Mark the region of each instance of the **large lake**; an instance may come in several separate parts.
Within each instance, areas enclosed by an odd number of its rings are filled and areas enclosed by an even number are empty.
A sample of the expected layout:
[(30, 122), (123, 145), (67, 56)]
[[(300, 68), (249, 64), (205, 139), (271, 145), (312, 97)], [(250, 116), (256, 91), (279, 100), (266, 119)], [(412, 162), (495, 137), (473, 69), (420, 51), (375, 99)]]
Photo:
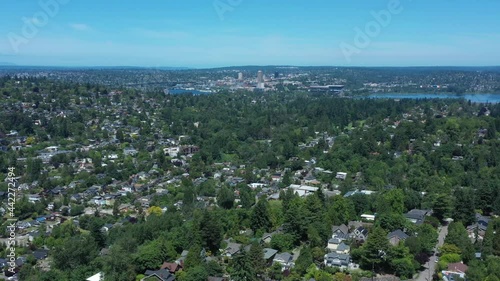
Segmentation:
[(186, 94), (201, 95), (210, 94), (210, 92), (208, 92), (196, 90), (178, 89), (179, 88), (175, 89), (169, 89), (168, 92), (170, 94), (175, 94), (173, 95), (182, 94)]
[(451, 94), (406, 94), (402, 93), (398, 94), (373, 93), (367, 96), (367, 98), (388, 99), (462, 99), (469, 100), (475, 103), (500, 103), (500, 94), (465, 94), (461, 95)]

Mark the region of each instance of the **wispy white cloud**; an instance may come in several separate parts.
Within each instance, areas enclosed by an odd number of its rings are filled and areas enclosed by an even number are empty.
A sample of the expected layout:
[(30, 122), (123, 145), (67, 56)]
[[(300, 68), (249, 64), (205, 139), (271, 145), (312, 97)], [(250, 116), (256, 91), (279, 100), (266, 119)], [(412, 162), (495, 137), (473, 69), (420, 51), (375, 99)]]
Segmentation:
[(79, 23), (71, 23), (70, 26), (72, 29), (79, 31), (85, 31), (90, 30), (90, 28), (87, 24)]

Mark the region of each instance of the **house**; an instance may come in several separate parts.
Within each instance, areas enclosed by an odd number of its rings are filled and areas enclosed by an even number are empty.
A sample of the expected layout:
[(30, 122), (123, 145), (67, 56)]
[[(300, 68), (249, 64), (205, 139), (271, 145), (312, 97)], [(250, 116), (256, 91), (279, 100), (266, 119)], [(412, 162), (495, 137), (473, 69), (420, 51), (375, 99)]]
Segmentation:
[(48, 252), (50, 251), (43, 249), (38, 249), (40, 250), (36, 250), (33, 252), (33, 256), (37, 259), (35, 260), (40, 260), (44, 259), (48, 257)]
[(104, 279), (104, 274), (101, 272), (98, 273), (86, 279), (86, 281), (103, 281)]
[(271, 180), (274, 182), (281, 182), (282, 178), (281, 174), (279, 173), (275, 173), (277, 174), (273, 174), (271, 177)]
[(108, 248), (103, 248), (102, 250), (101, 248), (99, 255), (101, 256), (105, 256), (110, 254), (110, 249)]
[(269, 248), (265, 248), (263, 249), (264, 255), (263, 257), (264, 259), (268, 265), (271, 265), (275, 257), (278, 252), (277, 250)]
[(185, 154), (193, 154), (198, 152), (199, 151), (199, 147), (194, 145), (185, 145), (187, 146), (182, 146), (181, 149), (182, 153)]
[(318, 190), (318, 188), (316, 187), (304, 185), (300, 185), (292, 184), (288, 187), (292, 189), (293, 189), (295, 194), (299, 195), (299, 197), (304, 197), (312, 194)]
[(110, 223), (106, 224), (101, 228), (102, 233), (103, 232), (108, 232), (113, 228), (113, 224), (108, 224)]
[(407, 214), (406, 212), (405, 217), (411, 221), (413, 223), (419, 225), (423, 223), (425, 219), (426, 216), (430, 216), (432, 214), (432, 210), (428, 210), (412, 209)]
[(468, 269), (468, 266), (465, 264), (461, 262), (457, 262), (459, 263), (454, 263), (448, 264), (448, 266), (447, 270), (453, 272), (466, 273)]
[(26, 221), (18, 221), (16, 224), (17, 228), (20, 229), (25, 229), (31, 227), (32, 227), (31, 223), (30, 223)]
[(346, 268), (349, 266), (350, 260), (350, 256), (347, 254), (341, 254), (333, 252), (329, 253), (324, 256), (324, 262), (325, 266), (334, 267)]
[(29, 232), (28, 235), (28, 240), (29, 242), (33, 242), (35, 238), (39, 237), (43, 234), (40, 231), (36, 230)]
[(360, 221), (349, 221), (348, 224), (348, 228), (349, 230), (353, 230), (357, 228), (365, 225), (366, 224)]
[(134, 156), (139, 152), (135, 149), (133, 148), (126, 148), (123, 150), (123, 154), (126, 156)]
[(46, 217), (45, 216), (41, 216), (41, 217), (36, 218), (36, 220), (38, 223), (42, 223), (46, 222)]
[(240, 252), (241, 248), (242, 245), (237, 243), (228, 243), (228, 246), (224, 249), (223, 254), (228, 257), (230, 258), (234, 256)]
[(332, 238), (328, 240), (327, 248), (329, 251), (333, 251), (333, 252), (337, 250), (337, 249), (341, 242), (342, 244), (342, 240), (337, 238)]
[(336, 253), (341, 254), (349, 254), (350, 252), (350, 246), (346, 244), (343, 242), (341, 242), (338, 246), (336, 250), (335, 251)]
[(22, 257), (17, 258), (15, 261), (16, 266), (19, 267), (23, 266), (26, 263), (27, 259), (25, 256), (20, 256)]
[(169, 272), (173, 274), (182, 269), (182, 266), (180, 264), (173, 262), (175, 263), (164, 262), (160, 269), (165, 269), (169, 270)]
[(249, 186), (249, 187), (253, 189), (262, 188), (266, 187), (267, 185), (268, 184), (260, 183), (251, 183), (247, 185)]
[(270, 243), (273, 235), (275, 234), (273, 233), (264, 233), (261, 239), (261, 242), (268, 243)]
[[(484, 216), (480, 214), (476, 214), (475, 217), (476, 217), (476, 221), (475, 223), (468, 226), (467, 225), (467, 230), (470, 238), (477, 239), (481, 240), (484, 236), (490, 220), (490, 218), (486, 216)], [(475, 237), (477, 233), (478, 237)]]
[(363, 214), (360, 216), (362, 220), (367, 221), (374, 221), (376, 216), (374, 215), (367, 214)]
[(476, 213), (475, 215), (476, 219), (476, 222), (484, 228), (486, 229), (488, 226), (490, 219), (490, 217), (484, 216), (480, 214)]
[(147, 270), (144, 275), (147, 277), (142, 278), (141, 281), (173, 281), (175, 280), (175, 276), (168, 271), (170, 270), (165, 269), (162, 269), (154, 271), (150, 270)]
[(398, 245), (400, 242), (406, 240), (409, 236), (401, 230), (399, 229), (396, 230), (392, 232), (387, 235), (387, 239), (388, 239), (390, 244), (394, 246)]
[(81, 202), (82, 198), (83, 199), (81, 195), (77, 193), (78, 194), (73, 194), (70, 196), (70, 200), (78, 203)]
[(347, 176), (347, 173), (345, 172), (337, 172), (336, 175), (336, 179), (345, 180)]
[(286, 253), (281, 253), (277, 254), (273, 260), (273, 264), (276, 263), (278, 263), (282, 265), (282, 270), (284, 270), (292, 268), (294, 266), (293, 257), (294, 256), (289, 253), (285, 252)]
[(175, 261), (177, 263), (182, 264), (185, 260), (186, 259), (189, 252), (188, 250), (183, 250), (181, 254), (180, 258)]
[(271, 241), (272, 236), (276, 234), (279, 234), (283, 232), (283, 226), (279, 226), (274, 232), (270, 233), (264, 233), (262, 237), (261, 242), (266, 243), (270, 243)]
[(353, 238), (358, 239), (356, 240), (361, 240), (363, 241), (367, 239), (368, 235), (368, 230), (365, 228), (361, 226), (361, 227), (356, 228), (352, 234)]
[(167, 154), (172, 157), (177, 157), (180, 151), (180, 147), (171, 147), (167, 148), (164, 148), (163, 150), (166, 156)]
[(339, 226), (333, 226), (332, 229), (332, 238), (348, 239), (349, 237), (349, 230), (347, 225), (343, 224)]
[(443, 280), (445, 281), (449, 281), (464, 280), (465, 278), (465, 273), (461, 272), (450, 271), (448, 270), (443, 270), (442, 272), (441, 270)]
[(31, 194), (29, 195), (28, 196), (28, 201), (32, 203), (40, 202), (42, 198), (41, 197), (40, 195), (36, 194)]

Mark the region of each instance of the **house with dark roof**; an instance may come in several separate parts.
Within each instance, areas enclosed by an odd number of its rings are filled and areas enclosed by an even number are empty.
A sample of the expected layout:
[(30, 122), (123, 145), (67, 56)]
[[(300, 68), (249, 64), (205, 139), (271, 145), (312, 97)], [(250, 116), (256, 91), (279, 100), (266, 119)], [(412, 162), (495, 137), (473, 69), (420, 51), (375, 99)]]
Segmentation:
[(349, 254), (350, 252), (350, 246), (346, 244), (343, 242), (341, 242), (338, 246), (336, 250), (335, 251), (336, 253), (343, 254)]
[(273, 260), (278, 252), (279, 251), (274, 249), (268, 248), (264, 248), (263, 251), (264, 254), (263, 257), (267, 264), (270, 265), (272, 264)]
[(293, 257), (294, 256), (287, 252), (283, 253), (281, 253), (277, 254), (273, 260), (273, 263), (278, 263), (282, 265), (283, 270), (289, 269), (293, 267), (294, 266)]
[(150, 270), (147, 270), (144, 275), (147, 277), (142, 278), (141, 281), (174, 281), (175, 279), (175, 275), (171, 274), (168, 269), (162, 269), (154, 271)]
[(48, 252), (50, 251), (43, 249), (38, 249), (40, 250), (36, 250), (33, 252), (33, 256), (37, 259), (35, 260), (40, 260), (44, 259), (48, 257)]
[(357, 228), (356, 228), (352, 234), (351, 234), (354, 239), (361, 240), (363, 241), (367, 239), (368, 235), (368, 230), (362, 226), (361, 226)]
[(224, 249), (223, 254), (228, 257), (230, 258), (234, 256), (240, 252), (242, 245), (237, 243), (228, 243), (227, 247)]
[(325, 266), (332, 267), (346, 268), (349, 266), (350, 260), (350, 256), (347, 254), (341, 254), (334, 252), (330, 253), (329, 253), (324, 256), (324, 262)]
[(425, 219), (426, 216), (430, 216), (432, 214), (432, 210), (427, 210), (413, 209), (404, 215), (407, 219), (408, 219), (413, 223), (418, 225), (423, 223)]
[(484, 236), (490, 220), (490, 217), (484, 216), (480, 214), (476, 214), (475, 216), (476, 218), (476, 222), (466, 227), (470, 238), (476, 240), (482, 240)]
[(332, 229), (332, 238), (337, 238), (342, 239), (344, 240), (349, 238), (349, 231), (348, 227), (344, 224), (343, 224), (339, 226), (333, 226)]
[(392, 232), (387, 235), (387, 239), (388, 239), (390, 244), (394, 246), (398, 245), (400, 242), (406, 240), (409, 236), (401, 230), (399, 229), (396, 230)]

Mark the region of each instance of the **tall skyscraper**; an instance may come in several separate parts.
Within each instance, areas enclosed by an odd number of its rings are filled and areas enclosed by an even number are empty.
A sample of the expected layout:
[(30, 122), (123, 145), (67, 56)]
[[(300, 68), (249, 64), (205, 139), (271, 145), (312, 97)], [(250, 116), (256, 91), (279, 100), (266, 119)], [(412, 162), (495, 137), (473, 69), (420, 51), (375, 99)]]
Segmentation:
[(243, 80), (243, 74), (244, 73), (240, 72), (238, 74), (238, 80), (241, 80), (239, 81)]
[(260, 70), (259, 69), (257, 76), (257, 83), (263, 83), (264, 81), (263, 72)]

